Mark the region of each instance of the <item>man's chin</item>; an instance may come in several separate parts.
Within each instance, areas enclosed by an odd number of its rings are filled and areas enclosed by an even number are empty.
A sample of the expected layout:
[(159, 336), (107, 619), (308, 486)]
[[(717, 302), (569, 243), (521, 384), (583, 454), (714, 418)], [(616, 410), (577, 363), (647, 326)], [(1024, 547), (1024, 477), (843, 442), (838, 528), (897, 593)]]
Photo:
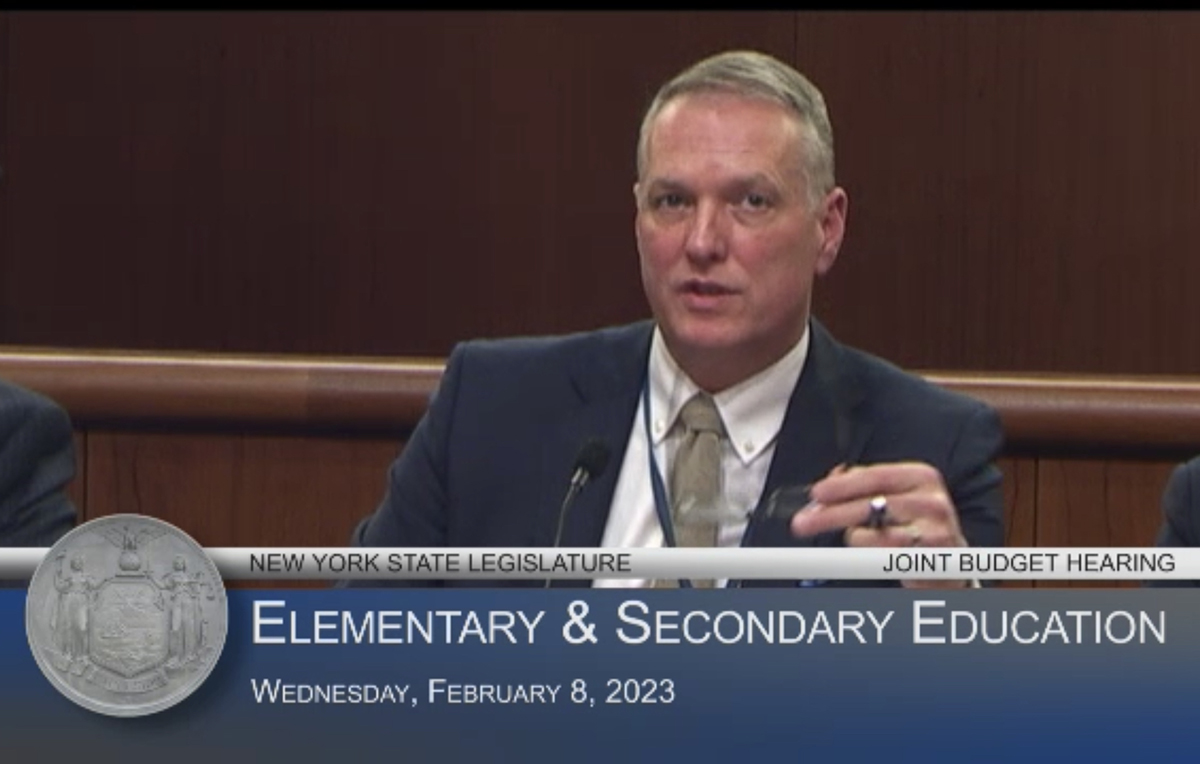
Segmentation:
[(747, 338), (729, 327), (704, 326), (702, 327), (687, 327), (672, 336), (664, 332), (673, 351), (692, 354), (719, 353), (738, 348), (745, 344)]

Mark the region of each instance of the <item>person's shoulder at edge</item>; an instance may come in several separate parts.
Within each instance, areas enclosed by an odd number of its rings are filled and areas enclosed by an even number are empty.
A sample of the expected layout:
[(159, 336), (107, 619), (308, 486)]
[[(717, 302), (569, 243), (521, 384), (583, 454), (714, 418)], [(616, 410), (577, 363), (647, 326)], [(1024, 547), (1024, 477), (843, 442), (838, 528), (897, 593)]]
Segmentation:
[(1193, 546), (1200, 546), (1200, 457), (1196, 457), (1176, 466), (1172, 472), (1165, 486), (1162, 497), (1162, 525), (1156, 542), (1158, 546), (1170, 547)]
[[(1166, 483), (1161, 500), (1161, 525), (1154, 544), (1159, 547), (1200, 547), (1200, 455), (1175, 467)], [(1143, 582), (1148, 587), (1191, 587), (1200, 586), (1200, 581), (1188, 580), (1156, 580)]]
[(0, 380), (0, 546), (49, 546), (69, 530), (76, 522), (76, 511), (65, 489), (75, 475), (75, 457), (70, 418), (60, 405), (37, 392)]

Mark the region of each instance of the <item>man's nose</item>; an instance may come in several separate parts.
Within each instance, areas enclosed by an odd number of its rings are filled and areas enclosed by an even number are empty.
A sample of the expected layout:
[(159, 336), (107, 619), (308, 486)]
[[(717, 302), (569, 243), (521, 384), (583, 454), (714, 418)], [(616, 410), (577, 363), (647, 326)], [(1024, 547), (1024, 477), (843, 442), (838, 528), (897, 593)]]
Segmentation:
[(685, 243), (686, 254), (689, 259), (698, 262), (711, 262), (723, 259), (727, 252), (727, 220), (720, 205), (706, 202), (698, 205), (693, 216)]

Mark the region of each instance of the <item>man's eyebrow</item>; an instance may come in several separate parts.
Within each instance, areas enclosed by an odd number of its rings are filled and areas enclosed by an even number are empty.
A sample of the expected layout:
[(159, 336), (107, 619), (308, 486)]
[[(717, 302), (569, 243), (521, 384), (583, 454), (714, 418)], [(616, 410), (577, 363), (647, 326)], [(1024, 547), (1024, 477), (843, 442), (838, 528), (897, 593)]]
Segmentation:
[(731, 185), (735, 187), (743, 187), (764, 186), (777, 187), (780, 185), (779, 180), (766, 173), (760, 172), (756, 172), (745, 176), (740, 176), (731, 180)]
[(687, 188), (685, 183), (669, 177), (651, 178), (646, 184), (647, 188), (660, 191), (663, 190), (683, 190)]
[[(779, 186), (779, 181), (767, 173), (757, 172), (751, 174), (729, 178), (723, 185), (730, 188), (741, 188), (764, 185), (775, 187)], [(666, 176), (665, 177), (651, 178), (645, 184), (647, 188), (658, 190), (685, 190), (689, 187), (685, 182)]]

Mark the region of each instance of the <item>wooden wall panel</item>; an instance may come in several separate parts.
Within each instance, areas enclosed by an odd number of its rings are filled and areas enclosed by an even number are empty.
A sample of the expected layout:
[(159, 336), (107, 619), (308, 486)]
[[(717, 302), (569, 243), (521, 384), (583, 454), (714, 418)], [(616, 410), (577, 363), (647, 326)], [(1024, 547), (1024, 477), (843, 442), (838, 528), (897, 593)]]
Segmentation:
[[(1037, 461), (1031, 458), (1004, 458), (998, 461), (998, 465), (1004, 477), (1004, 498), (1006, 531), (1005, 546), (1027, 547), (1034, 545), (1037, 511)], [(1027, 588), (1032, 586), (1034, 582), (1024, 581), (1007, 581), (1002, 584), (1005, 588)]]
[(906, 364), (978, 369), (1191, 373), (1200, 372), (1200, 306), (1188, 296), (1188, 284), (1200, 283), (1200, 220), (1193, 212), (1200, 203), (1200, 82), (1200, 15), (1157, 13), (830, 13), (799, 13), (798, 62), (825, 90), (835, 122), (840, 178), (850, 192), (849, 233), (841, 260), (819, 292), (818, 309), (841, 336)]
[(1104, 546), (1151, 545), (1161, 520), (1160, 499), (1174, 462), (1123, 462), (1079, 459), (1073, 460), (1042, 459), (1038, 465), (1038, 519), (1036, 540), (1039, 546)]
[(469, 337), (579, 329), (645, 316), (632, 233), (634, 153), (638, 119), (657, 82), (696, 57), (727, 46), (757, 47), (787, 58), (794, 44), (793, 15), (753, 13), (234, 13), (11, 14), (9, 236), (0, 260), (0, 342), (88, 347), (445, 355), (455, 341)]
[[(1161, 495), (1175, 462), (1125, 462), (1081, 459), (1071, 460), (1041, 459), (1038, 464), (1037, 530), (1036, 545), (1043, 547), (1091, 547), (1152, 546), (1161, 521)], [(1040, 586), (1137, 586), (1136, 582), (1108, 582), (1099, 580), (1082, 582), (1043, 582)]]
[(7, 291), (4, 287), (5, 265), (11, 254), (8, 218), (8, 189), (7, 176), (9, 153), (8, 105), (9, 53), (9, 13), (0, 12), (0, 337), (4, 336), (4, 318), (7, 301)]
[(817, 291), (817, 310), (841, 338), (916, 368), (1200, 374), (1200, 306), (1188, 289), (1200, 280), (1200, 86), (1200, 15), (1163, 13), (820, 12), (706, 13), (432, 12), (4, 13), (0, 81), (0, 342), (29, 345), (442, 356), (461, 338), (583, 329), (645, 316), (632, 235), (633, 150), (638, 118), (656, 84), (690, 61), (725, 47), (756, 47), (794, 61), (825, 90), (837, 134), (839, 176), (851, 196), (849, 232), (841, 260)]
[(82, 522), (88, 519), (86, 498), (87, 490), (87, 433), (77, 430), (73, 436), (76, 464), (76, 471), (75, 476), (68, 487), (68, 494), (76, 509), (78, 521)]
[(88, 515), (93, 518), (117, 513), (134, 513), (155, 516), (177, 525), (204, 546), (338, 546), (348, 544), (355, 523), (374, 509), (383, 495), (387, 468), (401, 446), (394, 440), (281, 437), (253, 435), (123, 433), (96, 431), (88, 434)]
[(1006, 534), (1005, 544), (1009, 546), (1033, 546), (1035, 538), (1037, 499), (1037, 460), (1026, 458), (1018, 459), (1006, 458), (999, 460), (998, 465), (1004, 476), (1004, 483)]

